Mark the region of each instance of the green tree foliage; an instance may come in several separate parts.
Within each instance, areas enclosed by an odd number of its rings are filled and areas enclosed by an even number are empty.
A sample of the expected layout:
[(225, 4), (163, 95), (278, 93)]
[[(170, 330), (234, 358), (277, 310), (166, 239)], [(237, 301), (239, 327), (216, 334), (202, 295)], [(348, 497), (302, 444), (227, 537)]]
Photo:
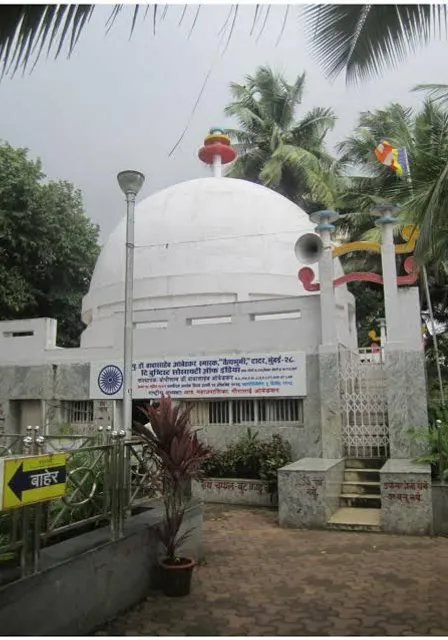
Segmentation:
[(88, 290), (90, 280), (100, 249), (98, 243), (98, 227), (91, 222), (84, 212), (81, 194), (71, 183), (63, 181), (44, 181), (41, 162), (30, 160), (27, 149), (15, 149), (8, 144), (0, 144), (0, 320), (6, 320), (35, 317), (52, 317), (58, 320), (58, 343), (64, 347), (77, 346), (83, 326), (80, 316), (82, 297)]
[[(417, 242), (415, 254), (419, 262), (427, 264), (434, 272), (446, 263), (448, 256), (447, 250), (448, 228), (446, 217), (448, 198), (448, 112), (442, 107), (428, 100), (418, 112), (396, 104), (371, 112), (362, 113), (354, 133), (339, 145), (339, 150), (343, 155), (341, 163), (356, 168), (359, 174), (350, 179), (340, 199), (343, 209), (357, 213), (346, 217), (344, 223), (346, 230), (366, 231), (366, 227), (372, 220), (369, 212), (373, 204), (380, 202), (394, 202), (401, 206), (400, 219), (402, 224), (414, 224), (420, 226), (421, 234)], [(399, 177), (392, 171), (380, 164), (373, 155), (373, 150), (381, 139), (386, 139), (397, 147), (406, 147), (413, 182)]]
[(237, 120), (239, 129), (229, 129), (229, 133), (238, 144), (239, 156), (228, 172), (229, 177), (241, 178), (264, 185), (278, 192), (304, 208), (307, 212), (333, 206), (337, 179), (336, 162), (325, 149), (325, 137), (335, 124), (336, 118), (331, 108), (316, 107), (297, 120), (296, 113), (302, 101), (305, 84), (305, 74), (300, 74), (291, 85), (281, 74), (274, 73), (272, 69), (263, 66), (258, 68), (253, 76), (246, 76), (244, 84), (231, 83), (230, 88), (233, 100), (225, 109), (225, 114)]
[(380, 334), (380, 326), (379, 319), (385, 317), (383, 289), (379, 286), (368, 282), (354, 282), (348, 284), (349, 291), (355, 296), (356, 302), (356, 319), (357, 325), (358, 343), (360, 347), (371, 347), (372, 341), (368, 335), (371, 330), (375, 331), (378, 337)]
[[(395, 104), (380, 110), (362, 113), (354, 134), (340, 145), (340, 150), (344, 155), (343, 161), (363, 170), (361, 175), (352, 179), (349, 187), (342, 200), (349, 209), (366, 212), (373, 202), (387, 201), (401, 204), (400, 217), (403, 223), (419, 225), (421, 232), (415, 254), (420, 263), (440, 265), (448, 259), (447, 241), (448, 227), (446, 216), (448, 197), (448, 110), (428, 99), (418, 112)], [(372, 151), (381, 139), (386, 139), (397, 147), (406, 147), (412, 179), (412, 185), (407, 179), (397, 177), (394, 173), (376, 161)]]
[[(447, 221), (448, 189), (448, 115), (442, 104), (427, 100), (419, 110), (414, 111), (396, 103), (375, 111), (362, 113), (354, 133), (340, 144), (338, 151), (342, 155), (341, 164), (357, 171), (357, 175), (346, 179), (340, 194), (340, 205), (345, 214), (339, 222), (339, 231), (350, 240), (365, 238), (379, 240), (379, 231), (375, 229), (371, 209), (375, 203), (388, 202), (398, 203), (401, 207), (401, 225), (407, 223), (419, 225), (421, 232), (415, 251), (416, 258), (427, 266), (432, 302), (436, 321), (448, 323), (447, 276), (447, 255), (448, 225)], [(381, 139), (386, 139), (397, 147), (406, 147), (412, 176), (412, 184), (405, 178), (401, 178), (376, 160), (372, 151)], [(361, 324), (385, 316), (381, 298), (374, 293), (375, 285), (352, 283), (350, 288), (357, 298), (358, 331)], [(362, 269), (381, 273), (380, 255), (373, 253), (354, 253), (342, 258), (346, 270)], [(433, 343), (429, 338), (427, 345), (428, 382), (433, 386), (436, 379)], [(428, 321), (427, 299), (420, 281), (423, 320)], [(439, 339), (442, 358), (445, 364), (445, 339), (442, 335)], [(397, 266), (400, 274), (403, 260), (408, 256), (397, 256)], [(363, 343), (365, 331), (359, 337)], [(397, 235), (400, 229), (397, 225)]]

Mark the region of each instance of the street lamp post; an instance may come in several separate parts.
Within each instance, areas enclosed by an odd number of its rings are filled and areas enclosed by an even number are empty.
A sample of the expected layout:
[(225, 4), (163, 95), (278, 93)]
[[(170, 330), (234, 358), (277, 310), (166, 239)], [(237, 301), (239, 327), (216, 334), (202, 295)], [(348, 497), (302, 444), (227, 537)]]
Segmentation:
[(117, 176), (118, 183), (126, 198), (127, 208), (126, 243), (125, 288), (124, 329), (123, 370), (123, 427), (129, 439), (132, 435), (132, 370), (133, 348), (133, 278), (134, 256), (134, 216), (135, 200), (145, 180), (145, 176), (137, 171), (127, 170), (120, 172)]

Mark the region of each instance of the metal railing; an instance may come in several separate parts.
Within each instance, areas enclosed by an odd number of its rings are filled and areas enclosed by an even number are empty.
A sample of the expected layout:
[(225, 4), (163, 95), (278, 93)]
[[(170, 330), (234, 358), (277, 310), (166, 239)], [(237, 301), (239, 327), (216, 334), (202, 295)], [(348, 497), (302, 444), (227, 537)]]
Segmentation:
[(96, 528), (108, 526), (111, 540), (116, 540), (123, 535), (125, 518), (144, 508), (151, 508), (153, 502), (161, 496), (161, 476), (159, 463), (151, 456), (147, 446), (139, 439), (126, 440), (124, 431), (115, 432), (109, 426), (104, 430), (101, 426), (93, 436), (41, 436), (39, 428), (28, 428), (26, 437), (9, 434), (0, 434), (0, 458), (62, 452), (66, 454), (66, 491), (64, 497), (0, 512), (0, 583), (2, 568), (8, 560), (20, 566), (20, 575), (24, 576), (39, 570), (41, 551), (44, 547)]
[(358, 354), (361, 362), (368, 362), (378, 364), (384, 364), (384, 353), (382, 347), (375, 350), (371, 348), (358, 348), (356, 351)]
[(376, 457), (387, 457), (389, 449), (389, 434), (387, 404), (383, 365), (380, 358), (366, 357), (378, 354), (367, 349), (350, 350), (340, 346), (339, 351), (339, 384), (340, 388), (342, 437), (345, 455), (349, 457), (371, 458)]

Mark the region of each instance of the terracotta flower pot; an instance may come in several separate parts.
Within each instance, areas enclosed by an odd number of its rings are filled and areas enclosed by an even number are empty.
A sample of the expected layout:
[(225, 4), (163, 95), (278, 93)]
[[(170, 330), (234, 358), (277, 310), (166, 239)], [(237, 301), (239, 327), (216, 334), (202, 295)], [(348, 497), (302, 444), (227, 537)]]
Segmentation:
[(166, 558), (160, 560), (161, 576), (161, 583), (162, 589), (165, 595), (173, 597), (177, 597), (189, 595), (191, 587), (191, 581), (193, 570), (196, 562), (188, 558), (180, 558), (174, 563)]

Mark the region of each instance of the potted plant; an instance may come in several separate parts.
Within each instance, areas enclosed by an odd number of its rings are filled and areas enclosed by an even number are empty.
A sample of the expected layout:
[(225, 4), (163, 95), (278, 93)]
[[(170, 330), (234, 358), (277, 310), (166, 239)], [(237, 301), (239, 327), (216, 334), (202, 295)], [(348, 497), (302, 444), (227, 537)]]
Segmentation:
[(148, 446), (152, 454), (159, 462), (163, 486), (164, 519), (157, 530), (158, 537), (166, 553), (160, 560), (160, 571), (162, 587), (165, 594), (171, 596), (184, 596), (190, 593), (192, 573), (195, 565), (194, 559), (178, 555), (181, 547), (191, 534), (192, 529), (180, 533), (188, 503), (191, 497), (191, 481), (200, 477), (201, 473), (200, 468), (201, 464), (209, 455), (209, 449), (198, 440), (197, 432), (192, 429), (189, 420), (191, 407), (175, 406), (170, 397), (162, 395), (159, 405), (142, 407), (151, 427), (136, 424), (135, 428)]

